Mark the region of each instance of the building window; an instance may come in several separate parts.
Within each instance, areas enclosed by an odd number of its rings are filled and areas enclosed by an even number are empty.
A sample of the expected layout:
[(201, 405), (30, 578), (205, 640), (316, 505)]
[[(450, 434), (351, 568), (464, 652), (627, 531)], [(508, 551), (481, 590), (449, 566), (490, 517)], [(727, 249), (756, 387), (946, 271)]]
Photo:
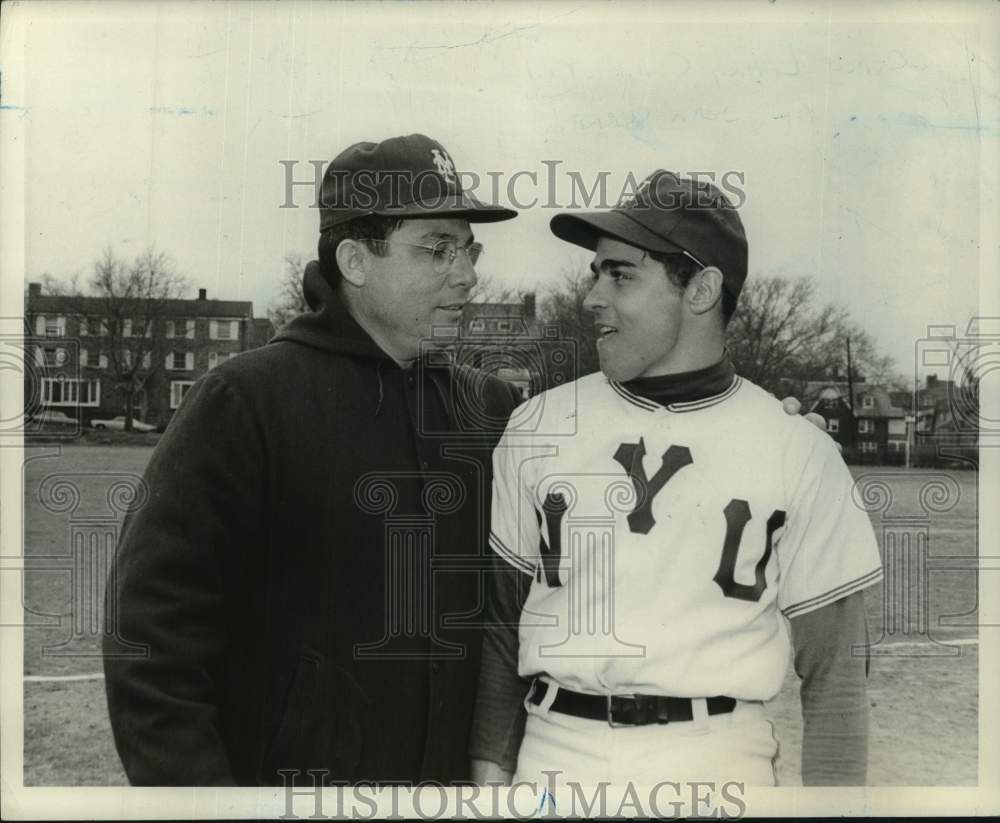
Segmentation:
[(874, 399), (871, 395), (866, 395), (862, 397), (862, 408), (874, 408)]
[(236, 356), (238, 352), (210, 352), (208, 359), (208, 368), (212, 369)]
[(44, 327), (44, 335), (47, 337), (65, 337), (65, 316), (46, 317)]
[(839, 419), (831, 418), (826, 421), (826, 429), (828, 433), (839, 433)]
[(131, 318), (127, 318), (123, 320), (122, 327), (122, 336), (127, 338), (132, 336), (132, 322)]
[(872, 453), (877, 452), (878, 447), (876, 443), (872, 441), (862, 441), (859, 445), (860, 451), (863, 453)]
[(99, 356), (99, 368), (104, 369), (108, 369), (108, 359), (107, 354), (102, 352)]
[(900, 441), (889, 441), (889, 445), (893, 451), (897, 452), (903, 449), (905, 444)]
[(89, 332), (89, 322), (87, 317), (81, 317), (79, 320), (79, 336), (88, 336)]
[(217, 340), (234, 340), (238, 338), (238, 321), (232, 320), (210, 320), (210, 339)]
[(485, 323), (483, 319), (473, 319), (470, 324), (470, 331), (480, 332), (485, 331)]
[(874, 421), (867, 418), (860, 418), (858, 421), (858, 433), (865, 434), (872, 433), (874, 430)]
[(888, 435), (901, 435), (905, 436), (907, 423), (905, 419), (890, 419), (888, 422)]
[(165, 322), (165, 335), (167, 338), (184, 337), (188, 339), (194, 339), (195, 325), (194, 320), (181, 320), (175, 321), (171, 320)]
[(511, 324), (509, 320), (498, 320), (497, 323), (497, 330), (500, 332), (509, 332), (511, 329)]
[(166, 361), (165, 365), (168, 370), (180, 371), (185, 370), (193, 370), (194, 366), (194, 352), (170, 352), (166, 357)]
[(41, 365), (50, 366), (61, 366), (65, 364), (66, 360), (66, 350), (61, 347), (51, 347), (47, 346), (40, 349), (41, 357), (36, 357), (36, 361)]
[(186, 394), (194, 383), (193, 381), (171, 381), (170, 386), (170, 408), (173, 410), (177, 409)]
[(99, 405), (100, 399), (100, 384), (98, 380), (51, 378), (42, 378), (42, 405), (57, 406), (80, 406), (95, 407)]
[(89, 355), (89, 351), (85, 348), (81, 348), (79, 355), (79, 364), (81, 367), (85, 367), (88, 365)]
[(146, 370), (150, 369), (151, 365), (151, 352), (144, 352), (142, 359), (142, 368)]

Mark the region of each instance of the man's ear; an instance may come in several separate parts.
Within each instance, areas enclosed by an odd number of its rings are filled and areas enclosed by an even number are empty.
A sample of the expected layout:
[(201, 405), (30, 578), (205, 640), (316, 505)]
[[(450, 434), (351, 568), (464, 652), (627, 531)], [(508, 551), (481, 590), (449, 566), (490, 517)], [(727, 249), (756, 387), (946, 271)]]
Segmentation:
[(339, 269), (344, 279), (353, 286), (360, 287), (365, 284), (368, 271), (368, 258), (369, 250), (361, 241), (350, 239), (343, 239), (337, 247), (335, 255)]
[(698, 272), (690, 282), (686, 290), (690, 307), (695, 314), (703, 314), (713, 309), (721, 301), (723, 278), (721, 271), (717, 267), (711, 266), (705, 268)]

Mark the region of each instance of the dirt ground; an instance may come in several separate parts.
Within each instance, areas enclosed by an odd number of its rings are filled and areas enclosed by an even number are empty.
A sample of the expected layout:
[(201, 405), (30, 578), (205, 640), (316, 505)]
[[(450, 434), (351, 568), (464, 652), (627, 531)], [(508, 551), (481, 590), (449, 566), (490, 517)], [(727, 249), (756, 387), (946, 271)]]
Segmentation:
[[(869, 776), (872, 786), (941, 786), (976, 785), (978, 767), (978, 670), (976, 576), (968, 561), (976, 556), (976, 474), (969, 472), (913, 471), (867, 467), (854, 470), (855, 475), (889, 488), (889, 507), (871, 518), (883, 547), (907, 532), (916, 546), (922, 533), (927, 541), (926, 560), (906, 565), (906, 575), (887, 570), (886, 586), (869, 589), (868, 608), (874, 655), (870, 679), (871, 727)], [(92, 618), (99, 613), (106, 567), (99, 559), (75, 568), (69, 548), (81, 528), (93, 530), (98, 520), (112, 530), (117, 522), (109, 491), (119, 483), (136, 483), (152, 449), (91, 444), (86, 446), (39, 446), (26, 455), (25, 481), (27, 572), (25, 576), (26, 614), (24, 684), (25, 786), (124, 785), (126, 781), (111, 738), (102, 679), (35, 682), (32, 677), (100, 674), (100, 628)], [(768, 705), (780, 744), (779, 779), (782, 785), (800, 784), (801, 727), (796, 678), (790, 670), (781, 693)], [(958, 490), (955, 504), (931, 513), (922, 526), (912, 519), (926, 510), (929, 483)], [(76, 488), (77, 499), (59, 486)], [(945, 473), (950, 480), (934, 480)]]

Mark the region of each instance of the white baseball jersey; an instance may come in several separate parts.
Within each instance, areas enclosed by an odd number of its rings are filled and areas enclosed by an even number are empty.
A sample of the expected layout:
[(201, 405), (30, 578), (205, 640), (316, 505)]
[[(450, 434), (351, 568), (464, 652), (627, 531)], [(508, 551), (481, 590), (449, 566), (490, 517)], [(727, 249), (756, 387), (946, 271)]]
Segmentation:
[(807, 613), (877, 582), (881, 576), (880, 554), (867, 515), (851, 501), (852, 478), (832, 440), (803, 418), (786, 414), (777, 399), (739, 376), (725, 392), (702, 400), (663, 406), (632, 394), (599, 372), (531, 399), (516, 410), (495, 452), (491, 545), (504, 559), (534, 579), (519, 624), (519, 674), (524, 677), (546, 673), (564, 688), (596, 694), (645, 693), (684, 697), (724, 695), (747, 700), (770, 700), (779, 690), (789, 663), (790, 641), (786, 618)]

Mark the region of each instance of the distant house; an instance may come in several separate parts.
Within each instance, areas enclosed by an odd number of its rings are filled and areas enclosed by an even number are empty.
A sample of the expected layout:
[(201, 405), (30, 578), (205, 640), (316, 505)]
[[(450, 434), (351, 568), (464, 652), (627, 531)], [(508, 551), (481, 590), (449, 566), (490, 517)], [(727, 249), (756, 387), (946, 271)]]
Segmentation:
[(844, 384), (832, 384), (820, 390), (810, 409), (822, 415), (826, 420), (828, 433), (842, 445), (846, 456), (865, 463), (900, 463), (904, 461), (907, 439), (907, 411), (893, 403), (888, 390), (883, 386), (871, 384), (857, 384), (854, 390), (854, 408), (850, 406), (848, 393)]
[(481, 368), (517, 386), (525, 399), (547, 388), (576, 379), (573, 342), (562, 339), (558, 328), (544, 325), (536, 316), (535, 294), (529, 293), (521, 301), (470, 303), (465, 306), (460, 332), (461, 344), (456, 353), (459, 362)]
[[(32, 367), (26, 370), (25, 397), (27, 408), (63, 411), (86, 425), (92, 419), (123, 414), (123, 400), (117, 392), (110, 358), (131, 356), (128, 346), (111, 352), (102, 298), (42, 294), (40, 284), (30, 282), (25, 312), (29, 333), (28, 347)], [(274, 331), (269, 320), (254, 318), (252, 302), (208, 299), (205, 289), (200, 289), (198, 299), (165, 300), (149, 330), (142, 327), (141, 319), (125, 320), (119, 332), (123, 341), (146, 336), (150, 341), (136, 372), (146, 380), (134, 399), (133, 417), (155, 425), (165, 426), (196, 379), (227, 360), (266, 343)], [(137, 303), (136, 314), (142, 314), (141, 305)]]
[(907, 444), (907, 411), (893, 404), (887, 389), (881, 386), (872, 385), (857, 393), (854, 411), (857, 424), (857, 442), (856, 447), (860, 456), (873, 455), (877, 463), (902, 462)]
[(856, 447), (857, 435), (857, 429), (851, 409), (847, 399), (847, 393), (834, 384), (821, 390), (814, 397), (809, 411), (819, 413), (826, 421), (826, 429), (830, 436), (841, 445), (847, 454), (853, 454)]
[(978, 381), (971, 381), (961, 384), (952, 380), (941, 380), (935, 375), (927, 375), (925, 386), (917, 391), (918, 413), (917, 432), (919, 436), (926, 433), (964, 435), (978, 440), (978, 431), (980, 420)]

